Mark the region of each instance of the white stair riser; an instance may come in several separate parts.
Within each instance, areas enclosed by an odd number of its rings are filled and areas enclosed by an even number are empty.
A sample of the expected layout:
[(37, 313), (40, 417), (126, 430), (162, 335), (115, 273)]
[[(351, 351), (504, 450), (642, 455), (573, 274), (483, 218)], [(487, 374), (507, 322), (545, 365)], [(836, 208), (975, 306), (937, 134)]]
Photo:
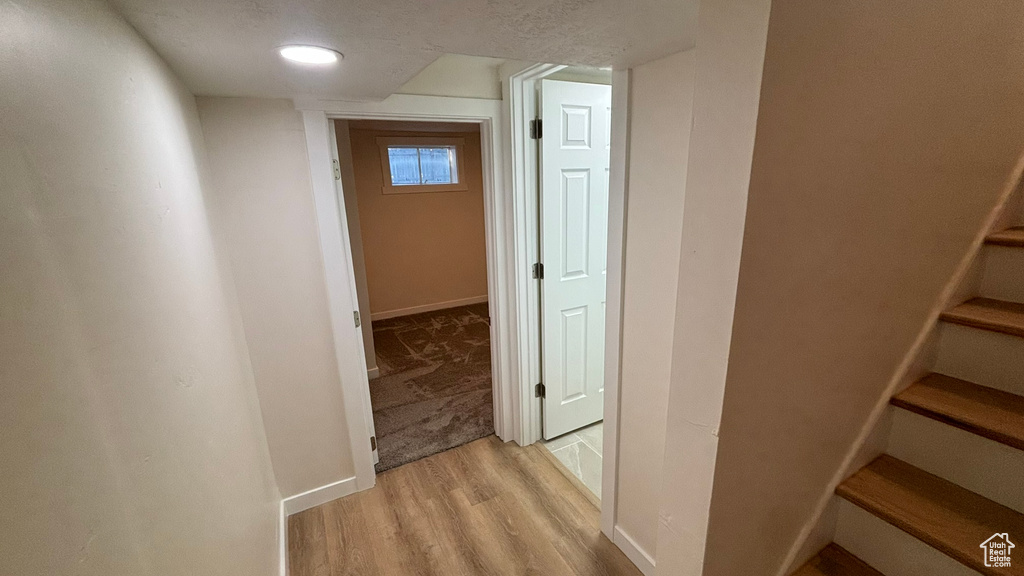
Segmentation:
[(1014, 302), (1024, 302), (1024, 248), (1007, 247), (986, 245), (983, 252), (984, 266), (980, 291), (980, 296)]
[(978, 572), (970, 569), (930, 546), (851, 503), (840, 498), (835, 542), (877, 570), (888, 576), (978, 576)]
[(943, 322), (940, 325), (940, 334), (937, 358), (934, 371), (978, 384), (1024, 396), (1024, 338)]
[(1024, 492), (1021, 488), (1021, 480), (1024, 476), (1024, 451), (1019, 450), (929, 418), (898, 408), (892, 408), (894, 413), (886, 453), (897, 458), (1019, 512), (1024, 513)]

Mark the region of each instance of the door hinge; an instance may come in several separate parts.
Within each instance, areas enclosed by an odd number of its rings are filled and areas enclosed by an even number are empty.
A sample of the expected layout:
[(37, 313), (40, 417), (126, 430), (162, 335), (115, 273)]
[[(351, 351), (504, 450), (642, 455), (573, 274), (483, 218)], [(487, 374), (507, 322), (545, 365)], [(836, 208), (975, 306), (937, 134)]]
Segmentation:
[(537, 383), (535, 389), (535, 397), (544, 398), (546, 397), (546, 391), (544, 383)]
[(341, 180), (341, 172), (339, 163), (337, 159), (332, 159), (332, 163), (334, 175), (335, 180)]
[(371, 451), (373, 451), (377, 450), (377, 444), (375, 436), (370, 436), (370, 441)]
[(538, 263), (533, 264), (532, 271), (532, 275), (534, 279), (544, 279), (544, 267), (543, 263)]
[(355, 327), (357, 327), (357, 328), (361, 326), (361, 321), (359, 311), (354, 311), (353, 314)]
[(541, 139), (543, 135), (543, 127), (542, 120), (538, 118), (530, 121), (530, 135), (531, 139)]

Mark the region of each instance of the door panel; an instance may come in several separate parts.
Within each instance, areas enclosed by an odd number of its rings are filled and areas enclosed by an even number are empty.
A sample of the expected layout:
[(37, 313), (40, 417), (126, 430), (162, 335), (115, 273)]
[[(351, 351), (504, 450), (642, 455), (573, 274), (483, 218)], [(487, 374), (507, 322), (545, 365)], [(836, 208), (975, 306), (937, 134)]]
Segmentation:
[(545, 133), (541, 141), (540, 176), (541, 259), (548, 271), (541, 287), (542, 370), (546, 391), (543, 407), (543, 437), (550, 439), (600, 420), (603, 416), (603, 385), (609, 152), (610, 146), (610, 86), (543, 80), (540, 87), (541, 114)]
[(589, 226), (589, 215), (590, 181), (589, 170), (562, 170), (561, 202), (562, 224), (560, 232), (562, 251), (561, 265), (562, 270), (561, 279), (563, 281), (586, 277), (588, 272)]

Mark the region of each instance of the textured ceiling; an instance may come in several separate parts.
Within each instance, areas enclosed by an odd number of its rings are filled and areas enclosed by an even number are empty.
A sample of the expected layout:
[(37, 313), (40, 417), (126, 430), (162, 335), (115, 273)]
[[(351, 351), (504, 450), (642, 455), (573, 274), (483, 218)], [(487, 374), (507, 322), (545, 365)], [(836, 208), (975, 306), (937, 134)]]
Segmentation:
[[(170, 64), (195, 94), (276, 97), (314, 96), (344, 99), (372, 100), (385, 98), (444, 52), (530, 61), (597, 66), (630, 66), (691, 47), (696, 26), (697, 0), (159, 0), (112, 0), (113, 4)], [(345, 54), (344, 62), (326, 69), (313, 69), (284, 62), (275, 51), (277, 45), (304, 43), (330, 47)]]

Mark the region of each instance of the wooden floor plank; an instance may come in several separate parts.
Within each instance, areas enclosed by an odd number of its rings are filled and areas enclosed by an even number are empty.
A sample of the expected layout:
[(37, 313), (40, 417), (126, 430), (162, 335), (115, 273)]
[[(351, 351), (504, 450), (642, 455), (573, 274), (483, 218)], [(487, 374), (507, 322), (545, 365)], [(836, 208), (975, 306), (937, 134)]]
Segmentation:
[(843, 548), (834, 543), (830, 543), (791, 576), (885, 576), (879, 572)]
[(1024, 304), (997, 300), (986, 298), (974, 298), (943, 313), (941, 319), (948, 322), (1024, 337)]
[(985, 566), (981, 544), (998, 532), (1024, 536), (1024, 515), (888, 455), (882, 455), (842, 483), (836, 490), (837, 494), (978, 572), (988, 575), (1024, 575), (1024, 562), (1016, 562), (1010, 568), (993, 568)]
[(1024, 451), (1024, 397), (932, 372), (891, 399), (893, 405), (940, 421)]
[(1015, 227), (991, 234), (986, 239), (986, 243), (996, 245), (1014, 247), (1024, 247), (1024, 227)]
[(497, 567), (503, 575), (511, 576), (530, 575), (545, 576), (549, 574), (573, 574), (574, 572), (557, 552), (552, 542), (540, 531), (524, 532), (522, 526), (530, 526), (530, 521), (521, 505), (508, 494), (503, 494), (471, 508), (470, 512), (474, 517), (478, 531), (474, 533), (489, 545), (481, 547), (481, 551), (486, 557), (488, 564)]
[(540, 575), (569, 576), (642, 576), (638, 569), (599, 531), (600, 513), (534, 446), (523, 448), (490, 437), (378, 474), (376, 487), (295, 515), (289, 518), (289, 559), (291, 576), (349, 575), (498, 576)]
[(326, 576), (330, 574), (330, 565), (327, 548), (328, 544), (321, 508), (315, 508), (290, 516), (288, 522), (289, 558), (290, 576)]

